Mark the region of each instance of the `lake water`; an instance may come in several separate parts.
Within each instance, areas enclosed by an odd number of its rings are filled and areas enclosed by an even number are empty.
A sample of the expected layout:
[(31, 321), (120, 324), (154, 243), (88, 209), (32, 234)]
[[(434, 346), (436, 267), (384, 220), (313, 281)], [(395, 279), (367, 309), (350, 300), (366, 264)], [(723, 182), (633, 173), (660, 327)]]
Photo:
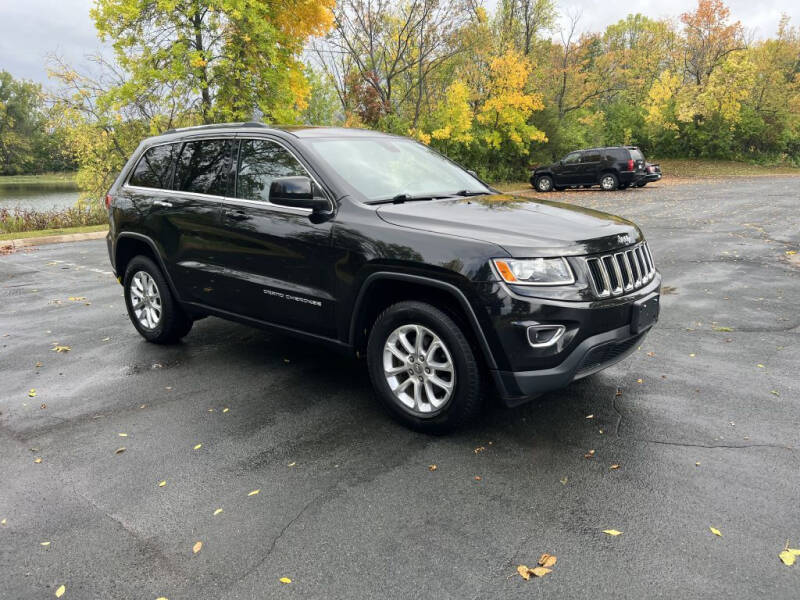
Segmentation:
[(0, 189), (0, 208), (12, 208), (16, 207), (40, 210), (40, 211), (66, 208), (74, 205), (78, 199), (79, 193), (74, 187), (49, 185), (43, 186), (30, 185), (18, 186), (2, 185)]

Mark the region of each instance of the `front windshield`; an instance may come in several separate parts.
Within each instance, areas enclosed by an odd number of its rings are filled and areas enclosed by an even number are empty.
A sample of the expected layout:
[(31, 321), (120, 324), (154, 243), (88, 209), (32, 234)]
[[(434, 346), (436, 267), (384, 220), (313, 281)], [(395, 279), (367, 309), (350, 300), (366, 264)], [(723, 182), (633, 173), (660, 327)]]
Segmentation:
[(386, 200), (402, 196), (408, 199), (416, 197), (436, 197), (454, 195), (459, 193), (472, 194), (490, 193), (489, 189), (478, 180), (456, 165), (420, 143), (406, 138), (372, 137), (341, 139), (310, 139), (306, 142), (344, 179), (371, 202)]

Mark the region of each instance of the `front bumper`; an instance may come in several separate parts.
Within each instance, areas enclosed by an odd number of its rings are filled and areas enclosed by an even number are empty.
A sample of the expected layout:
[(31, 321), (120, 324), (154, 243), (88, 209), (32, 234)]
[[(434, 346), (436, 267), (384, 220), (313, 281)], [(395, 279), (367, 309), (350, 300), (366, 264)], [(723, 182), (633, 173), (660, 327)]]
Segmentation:
[(627, 325), (588, 338), (579, 344), (560, 365), (547, 369), (517, 372), (496, 370), (491, 372), (505, 406), (513, 407), (524, 403), (543, 393), (563, 388), (573, 381), (588, 376), (624, 359), (632, 352), (646, 335), (650, 328), (635, 334), (631, 334), (631, 326)]
[[(633, 352), (657, 320), (661, 278), (657, 272), (655, 277), (647, 286), (625, 296), (590, 302), (565, 302), (536, 298), (524, 299), (516, 295), (512, 301), (517, 310), (501, 312), (495, 316), (494, 327), (503, 356), (496, 368), (490, 371), (503, 403), (512, 408), (546, 392), (562, 388), (575, 380), (588, 376), (621, 360)], [(536, 348), (529, 345), (525, 333), (526, 327), (534, 323), (566, 325), (566, 332), (558, 342), (549, 348)]]

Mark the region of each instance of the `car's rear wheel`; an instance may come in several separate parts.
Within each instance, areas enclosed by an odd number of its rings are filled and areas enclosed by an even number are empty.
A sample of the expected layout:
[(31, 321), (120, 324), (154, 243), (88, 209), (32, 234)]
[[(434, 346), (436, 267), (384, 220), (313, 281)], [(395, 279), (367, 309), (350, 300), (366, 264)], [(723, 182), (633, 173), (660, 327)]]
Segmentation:
[(536, 178), (535, 184), (535, 188), (540, 192), (548, 192), (552, 191), (554, 187), (554, 183), (552, 177), (548, 175), (544, 175)]
[(193, 324), (192, 319), (187, 316), (174, 299), (166, 280), (158, 266), (150, 258), (143, 256), (135, 256), (127, 266), (123, 282), (126, 306), (130, 320), (139, 333), (148, 341), (161, 344), (177, 342), (190, 331)]
[(451, 431), (467, 423), (479, 413), (483, 402), (480, 369), (471, 345), (458, 324), (444, 312), (426, 302), (402, 301), (389, 307), (376, 319), (369, 336), (367, 354), (368, 369), (373, 386), (381, 402), (394, 417), (407, 426), (427, 433), (440, 434)]
[(618, 185), (618, 180), (616, 176), (612, 173), (606, 173), (601, 176), (600, 180), (600, 184), (601, 188), (605, 191), (613, 191), (617, 189)]

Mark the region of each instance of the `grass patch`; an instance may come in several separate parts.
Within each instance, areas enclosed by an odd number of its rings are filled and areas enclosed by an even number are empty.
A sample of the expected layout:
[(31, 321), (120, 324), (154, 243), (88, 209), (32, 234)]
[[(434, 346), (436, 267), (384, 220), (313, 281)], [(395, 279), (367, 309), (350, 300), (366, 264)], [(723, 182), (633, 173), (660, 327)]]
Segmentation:
[(720, 160), (692, 159), (651, 159), (651, 162), (660, 164), (664, 176), (687, 177), (735, 177), (781, 175), (800, 175), (800, 168), (781, 165), (765, 166), (744, 162)]
[(9, 209), (0, 207), (0, 234), (16, 234), (22, 232), (65, 229), (77, 227), (104, 225), (108, 223), (108, 216), (103, 206), (95, 206), (83, 207), (75, 206), (70, 208), (39, 211), (32, 209), (17, 208)]
[(41, 237), (70, 234), (103, 231), (108, 231), (108, 224), (96, 225), (76, 227), (56, 229), (48, 229), (29, 231), (10, 233), (0, 233), (0, 241), (5, 241), (15, 239), (23, 239), (37, 237)]
[(49, 173), (33, 175), (8, 175), (0, 176), (0, 188), (55, 188), (61, 190), (73, 189), (78, 190), (74, 172), (63, 172), (61, 173)]
[(531, 183), (527, 180), (521, 180), (523, 181), (491, 183), (491, 186), (496, 189), (502, 192), (509, 192), (527, 189), (531, 189)]

